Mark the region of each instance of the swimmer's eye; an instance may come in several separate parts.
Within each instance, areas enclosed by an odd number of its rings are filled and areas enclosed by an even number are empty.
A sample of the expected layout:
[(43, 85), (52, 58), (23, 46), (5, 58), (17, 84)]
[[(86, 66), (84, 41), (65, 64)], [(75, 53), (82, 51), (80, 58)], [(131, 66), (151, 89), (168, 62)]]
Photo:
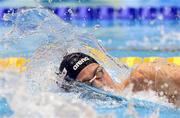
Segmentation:
[(103, 76), (104, 72), (104, 68), (103, 67), (99, 65), (96, 69), (94, 73), (94, 75), (91, 79), (87, 78), (83, 79), (86, 80), (82, 82), (85, 83), (88, 85), (93, 86), (93, 84), (94, 80), (99, 79), (101, 79)]

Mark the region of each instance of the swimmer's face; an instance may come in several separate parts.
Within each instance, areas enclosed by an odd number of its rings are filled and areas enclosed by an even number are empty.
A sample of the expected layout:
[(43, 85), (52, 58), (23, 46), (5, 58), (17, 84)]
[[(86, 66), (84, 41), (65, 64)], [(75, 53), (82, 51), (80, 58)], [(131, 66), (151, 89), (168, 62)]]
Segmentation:
[(101, 68), (103, 67), (100, 68), (99, 64), (93, 63), (89, 65), (82, 70), (78, 75), (76, 79), (78, 81), (82, 82), (89, 83), (94, 86), (100, 88), (107, 86), (108, 86), (108, 87), (113, 85), (113, 82), (111, 78), (105, 69)]

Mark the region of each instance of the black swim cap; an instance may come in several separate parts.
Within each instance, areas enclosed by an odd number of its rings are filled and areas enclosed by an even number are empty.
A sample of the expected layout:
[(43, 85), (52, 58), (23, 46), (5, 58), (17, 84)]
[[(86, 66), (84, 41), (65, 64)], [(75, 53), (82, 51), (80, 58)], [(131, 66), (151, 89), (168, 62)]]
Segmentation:
[(75, 79), (76, 79), (77, 76), (81, 71), (83, 69), (90, 64), (95, 63), (97, 63), (97, 61), (91, 57), (83, 53), (78, 52), (76, 53), (72, 53), (63, 57), (63, 61), (61, 62), (59, 70), (60, 70), (61, 73), (65, 67), (66, 71), (67, 69), (67, 74), (70, 78)]

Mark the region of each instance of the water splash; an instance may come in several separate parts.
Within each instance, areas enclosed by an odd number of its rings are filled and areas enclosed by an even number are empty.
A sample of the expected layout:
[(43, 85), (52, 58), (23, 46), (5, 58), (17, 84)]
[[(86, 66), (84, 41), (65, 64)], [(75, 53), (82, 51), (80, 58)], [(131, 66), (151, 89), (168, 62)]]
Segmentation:
[[(79, 99), (70, 100), (73, 96), (68, 99), (61, 96), (57, 93), (61, 90), (55, 81), (58, 79), (56, 73), (61, 60), (63, 55), (75, 51), (82, 51), (86, 52), (85, 48), (83, 48), (81, 44), (86, 44), (80, 41), (82, 36), (80, 30), (78, 30), (60, 20), (48, 10), (39, 8), (33, 9), (23, 9), (18, 12), (14, 17), (13, 26), (10, 33), (6, 36), (3, 37), (1, 41), (5, 43), (10, 42), (14, 42), (17, 44), (20, 42), (28, 42), (30, 39), (34, 44), (38, 44), (35, 47), (36, 52), (32, 55), (30, 61), (27, 66), (27, 71), (21, 75), (15, 72), (2, 72), (2, 83), (3, 81), (1, 92), (2, 97), (5, 97), (10, 105), (14, 112), (13, 118), (20, 117), (33, 117), (42, 118), (46, 117), (55, 118), (60, 115), (66, 118), (71, 117), (81, 117), (90, 116), (93, 118), (99, 117), (92, 108), (78, 100)], [(83, 113), (81, 112), (83, 108)], [(8, 89), (8, 91), (5, 90)]]
[[(126, 43), (127, 46), (132, 48), (137, 49), (138, 46), (140, 48), (138, 49), (151, 50), (160, 50), (164, 51), (162, 50), (173, 51), (177, 51), (175, 50), (179, 51), (180, 37), (179, 31), (170, 31), (162, 25), (158, 27), (157, 27), (156, 31), (156, 35), (150, 36), (144, 36), (144, 37), (140, 42), (139, 40), (141, 39), (136, 39), (128, 41)], [(158, 33), (160, 34), (157, 35), (157, 33)]]
[[(13, 112), (12, 118), (17, 118), (21, 117), (26, 118), (47, 118), (45, 117), (53, 118), (57, 118), (60, 116), (66, 118), (73, 118), (71, 117), (78, 118), (83, 118), (87, 116), (91, 116), (91, 118), (98, 118), (103, 116), (98, 115), (93, 109), (82, 101), (77, 99), (66, 98), (58, 95), (58, 94), (50, 92), (44, 92), (42, 91), (38, 94), (31, 94), (31, 93), (28, 88), (27, 90), (27, 84), (29, 83), (25, 82), (26, 78), (25, 74), (20, 74), (14, 70), (6, 70), (8, 71), (0, 72), (1, 78), (0, 76), (1, 82), (1, 97), (5, 97), (7, 100)], [(83, 109), (83, 114), (82, 112)]]
[[(62, 21), (56, 16), (46, 9), (38, 8), (33, 9), (24, 9), (17, 13), (13, 24), (12, 33), (8, 34), (8, 36), (2, 39), (4, 42), (13, 41), (16, 43), (19, 42), (25, 42), (31, 40), (35, 44), (36, 44), (34, 48), (35, 52), (31, 57), (30, 61), (27, 66), (27, 70), (24, 74), (20, 75), (15, 75), (5, 72), (7, 74), (6, 79), (9, 80), (7, 86), (1, 89), (4, 93), (3, 94), (8, 100), (10, 104), (15, 111), (15, 115), (13, 117), (45, 117), (47, 116), (55, 118), (60, 114), (66, 115), (64, 117), (76, 116), (78, 117), (82, 115), (84, 118), (84, 114), (82, 114), (82, 108), (87, 110), (87, 114), (91, 113), (93, 116), (91, 117), (99, 117), (90, 107), (81, 103), (82, 101), (76, 103), (80, 105), (77, 105), (72, 101), (61, 96), (67, 96), (71, 95), (71, 98), (77, 100), (81, 94), (81, 93), (78, 94), (79, 89), (76, 88), (76, 84), (72, 87), (76, 89), (76, 95), (70, 93), (62, 94), (62, 89), (58, 87), (56, 81), (63, 83), (62, 79), (58, 78), (55, 72), (57, 72), (61, 61), (63, 56), (71, 52), (81, 51), (85, 53), (90, 53), (88, 49), (84, 47), (89, 46), (99, 49), (103, 52), (106, 52), (102, 46), (92, 35), (81, 29), (72, 27), (72, 26)], [(113, 66), (108, 66), (99, 60), (112, 75), (115, 79), (120, 74), (127, 76), (128, 69), (119, 69), (119, 65), (117, 65), (112, 58), (107, 55), (108, 60)], [(105, 102), (101, 100), (98, 102), (98, 96), (94, 98), (98, 103), (103, 104), (111, 105), (118, 106), (119, 104), (111, 99), (107, 99), (108, 102)], [(77, 111), (76, 114), (67, 114), (68, 110)], [(13, 76), (12, 79), (17, 78), (13, 81), (10, 81), (9, 74)], [(13, 88), (8, 91), (4, 90), (9, 88)], [(64, 110), (65, 112), (58, 111), (60, 109)], [(30, 19), (34, 19), (32, 23)], [(18, 81), (20, 77), (22, 81)], [(93, 93), (92, 98), (95, 97)], [(51, 112), (46, 111), (49, 109)], [(67, 105), (68, 107), (63, 107)], [(87, 91), (87, 95), (89, 95)]]

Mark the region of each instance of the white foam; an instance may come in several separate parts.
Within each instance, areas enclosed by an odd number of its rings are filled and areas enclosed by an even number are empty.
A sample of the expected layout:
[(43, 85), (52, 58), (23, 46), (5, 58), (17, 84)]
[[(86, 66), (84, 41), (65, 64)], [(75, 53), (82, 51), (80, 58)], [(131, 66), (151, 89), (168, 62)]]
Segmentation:
[[(19, 12), (15, 21), (14, 26), (11, 33), (7, 37), (1, 38), (5, 41), (16, 41), (14, 42), (22, 41), (33, 40), (33, 44), (38, 44), (35, 52), (32, 56), (27, 66), (27, 71), (22, 74), (12, 71), (3, 72), (1, 84), (2, 84), (1, 94), (6, 97), (11, 106), (16, 113), (11, 117), (38, 118), (46, 118), (47, 116), (50, 118), (55, 118), (60, 115), (66, 118), (73, 117), (79, 117), (92, 116), (92, 118), (99, 117), (93, 109), (86, 104), (79, 100), (75, 97), (67, 96), (72, 98), (76, 98), (75, 101), (62, 96), (57, 92), (62, 92), (55, 82), (57, 79), (60, 84), (64, 81), (56, 75), (55, 72), (58, 72), (58, 69), (63, 56), (67, 53), (79, 51), (86, 52), (89, 51), (82, 47), (90, 44), (85, 42), (88, 41), (92, 42), (90, 46), (95, 47), (105, 52), (98, 43), (99, 42), (94, 41), (94, 36), (85, 35), (81, 34), (81, 30), (74, 28), (68, 24), (60, 20), (57, 16), (53, 15), (50, 11), (43, 9), (35, 8), (37, 9), (26, 9)], [(148, 100), (159, 103), (164, 102), (161, 104), (167, 104), (166, 101), (158, 97), (152, 92), (144, 92), (133, 94), (131, 89), (127, 89), (127, 91), (123, 94), (127, 98), (136, 98), (144, 100)], [(125, 68), (119, 68), (122, 64), (118, 65), (112, 58), (108, 58), (110, 66), (104, 64), (105, 68), (109, 71), (117, 82), (117, 75), (120, 75), (125, 78), (129, 74), (129, 70)], [(37, 20), (33, 20), (33, 29), (31, 26), (32, 21), (28, 20), (33, 18)], [(34, 15), (28, 15), (32, 13)], [(19, 22), (23, 20), (25, 22)], [(146, 42), (149, 39), (145, 39)]]

